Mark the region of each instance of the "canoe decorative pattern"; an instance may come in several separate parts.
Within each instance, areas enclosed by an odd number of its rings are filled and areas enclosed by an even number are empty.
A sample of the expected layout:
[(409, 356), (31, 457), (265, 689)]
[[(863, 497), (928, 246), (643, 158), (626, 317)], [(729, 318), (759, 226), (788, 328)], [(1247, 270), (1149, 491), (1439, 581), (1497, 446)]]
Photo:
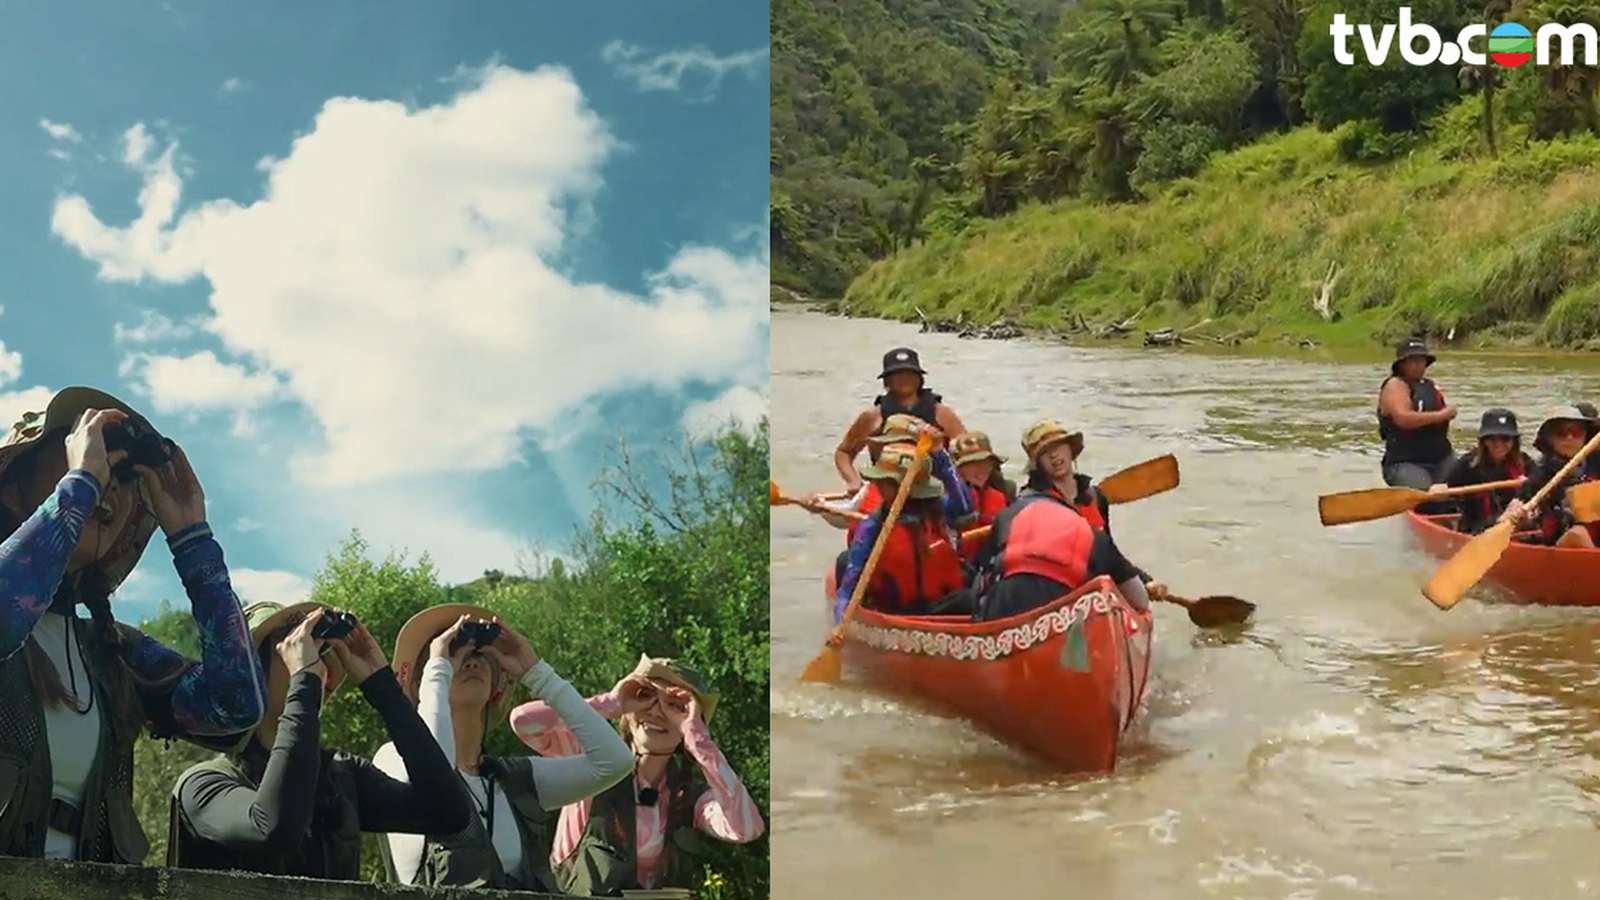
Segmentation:
[[(1086, 594), (1069, 606), (1065, 606), (1023, 624), (992, 634), (977, 635), (908, 628), (871, 625), (852, 619), (844, 629), (849, 637), (873, 649), (956, 659), (994, 661), (1027, 649), (1067, 632), (1091, 612), (1109, 615), (1118, 605), (1112, 595), (1102, 591)], [(1137, 630), (1138, 622), (1129, 618), (1130, 630)]]

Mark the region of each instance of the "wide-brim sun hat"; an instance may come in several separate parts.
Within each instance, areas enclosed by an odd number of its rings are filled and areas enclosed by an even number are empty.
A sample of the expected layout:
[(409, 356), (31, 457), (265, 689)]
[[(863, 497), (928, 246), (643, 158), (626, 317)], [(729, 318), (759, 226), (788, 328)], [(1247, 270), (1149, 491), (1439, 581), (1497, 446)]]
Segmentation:
[[(144, 416), (116, 397), (94, 388), (75, 386), (62, 389), (53, 396), (44, 410), (25, 413), (0, 440), (0, 477), (12, 462), (54, 432), (73, 428), (86, 409), (113, 409), (123, 411), (142, 428), (152, 432), (157, 432)], [(142, 482), (137, 481), (127, 486), (134, 496), (134, 507), (127, 521), (96, 566), (105, 574), (109, 589), (114, 590), (123, 583), (136, 566), (158, 526)]]
[(1079, 430), (1068, 428), (1056, 419), (1043, 419), (1030, 426), (1024, 431), (1021, 443), (1027, 458), (1026, 470), (1031, 472), (1036, 469), (1039, 456), (1054, 446), (1064, 443), (1070, 446), (1075, 461), (1081, 455), (1084, 448), (1084, 434)]
[(396, 637), (392, 659), (392, 664), (400, 684), (404, 686), (411, 685), (419, 654), (437, 637), (463, 616), (486, 620), (496, 619), (497, 614), (488, 608), (472, 604), (460, 603), (447, 603), (424, 609), (413, 615), (402, 627)]
[(1536, 433), (1534, 445), (1537, 450), (1546, 453), (1552, 452), (1548, 437), (1548, 433), (1552, 426), (1564, 422), (1577, 422), (1585, 427), (1586, 438), (1593, 438), (1600, 426), (1600, 420), (1584, 415), (1582, 411), (1573, 406), (1564, 406), (1553, 409), (1545, 414)]
[(1431, 367), (1437, 360), (1436, 356), (1431, 353), (1425, 341), (1420, 338), (1412, 337), (1400, 341), (1396, 346), (1394, 361), (1391, 364), (1391, 374), (1398, 376), (1401, 363), (1410, 358), (1423, 358), (1427, 366)]
[(880, 445), (915, 442), (921, 429), (926, 423), (916, 416), (903, 413), (897, 413), (886, 418), (878, 432), (868, 438), (869, 442)]
[[(291, 627), (298, 624), (314, 611), (332, 609), (325, 604), (314, 601), (303, 601), (287, 605), (273, 601), (259, 601), (244, 607), (244, 612), (251, 637), (252, 646), (259, 650), (263, 642), (276, 631), (287, 626)], [(322, 657), (323, 661), (336, 676), (341, 685), (345, 674), (343, 664), (335, 654), (329, 653)], [(263, 654), (263, 663), (268, 662), (268, 654)]]
[[(861, 477), (866, 480), (899, 483), (903, 480), (915, 457), (915, 446), (908, 443), (900, 443), (885, 447), (874, 464), (860, 470)], [(925, 457), (921, 462), (921, 470), (910, 491), (910, 499), (932, 499), (943, 496), (943, 485), (932, 477), (932, 460)]]
[(959, 435), (952, 441), (950, 450), (954, 463), (958, 466), (991, 459), (997, 465), (1002, 465), (1007, 461), (993, 450), (992, 441), (986, 433), (979, 431), (971, 431)]

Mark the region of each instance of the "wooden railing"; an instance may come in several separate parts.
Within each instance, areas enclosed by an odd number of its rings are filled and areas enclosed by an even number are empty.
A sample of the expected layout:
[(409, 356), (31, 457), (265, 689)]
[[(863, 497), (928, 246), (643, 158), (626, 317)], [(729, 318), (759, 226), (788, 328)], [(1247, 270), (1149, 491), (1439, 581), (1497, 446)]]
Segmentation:
[(459, 888), (425, 888), (363, 882), (340, 882), (239, 873), (122, 866), (0, 857), (0, 900), (378, 900), (383, 897), (404, 900), (541, 900), (555, 895)]

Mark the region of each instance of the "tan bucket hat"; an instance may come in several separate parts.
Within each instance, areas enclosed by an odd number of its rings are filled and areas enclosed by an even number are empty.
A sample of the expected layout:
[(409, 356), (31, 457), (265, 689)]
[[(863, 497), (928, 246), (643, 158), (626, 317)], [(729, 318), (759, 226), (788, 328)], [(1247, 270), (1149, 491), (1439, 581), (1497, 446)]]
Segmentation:
[(1584, 415), (1582, 410), (1575, 406), (1561, 406), (1547, 412), (1537, 430), (1534, 447), (1545, 454), (1551, 452), (1548, 436), (1551, 426), (1563, 422), (1575, 422), (1583, 425), (1588, 438), (1592, 438), (1600, 428), (1600, 420)]
[[(44, 410), (25, 413), (0, 440), (0, 475), (21, 455), (53, 432), (72, 428), (87, 409), (114, 409), (122, 411), (144, 428), (155, 431), (146, 418), (116, 397), (93, 388), (76, 386), (62, 389), (53, 396)], [(98, 565), (105, 574), (109, 588), (114, 591), (135, 568), (157, 527), (157, 523), (142, 484), (137, 482), (129, 486), (137, 500), (126, 524)]]
[(1028, 460), (1026, 468), (1030, 472), (1035, 469), (1039, 455), (1057, 444), (1064, 442), (1071, 447), (1074, 459), (1081, 455), (1084, 447), (1083, 432), (1068, 428), (1055, 419), (1043, 419), (1030, 426), (1024, 431), (1021, 443)]
[[(884, 448), (875, 464), (861, 470), (861, 476), (867, 480), (900, 482), (910, 468), (915, 457), (915, 445), (900, 442)], [(932, 477), (932, 458), (923, 458), (919, 473), (911, 488), (911, 499), (932, 499), (943, 496), (943, 485)]]
[(649, 679), (663, 681), (688, 691), (695, 696), (700, 705), (703, 719), (709, 723), (721, 696), (710, 688), (709, 683), (699, 671), (674, 658), (656, 658), (642, 653), (638, 673)]
[(918, 417), (908, 414), (901, 413), (892, 415), (885, 419), (878, 433), (868, 438), (869, 441), (882, 445), (898, 443), (915, 442), (921, 429), (926, 423)]
[(424, 609), (412, 616), (402, 627), (397, 635), (392, 658), (392, 664), (400, 684), (408, 689), (412, 682), (418, 656), (427, 645), (464, 615), (485, 620), (493, 619), (498, 615), (487, 608), (471, 604), (459, 603), (447, 603)]
[(986, 433), (979, 431), (970, 431), (956, 437), (951, 444), (951, 451), (955, 464), (959, 465), (986, 460), (992, 460), (998, 465), (1003, 465), (1006, 460), (993, 450), (991, 440)]
[[(251, 637), (252, 645), (259, 650), (263, 642), (274, 632), (282, 628), (296, 626), (315, 610), (331, 608), (325, 604), (313, 601), (304, 601), (288, 605), (270, 601), (260, 601), (249, 605), (243, 609)], [(323, 661), (338, 678), (341, 685), (345, 674), (342, 664), (336, 655), (330, 653), (323, 657)]]

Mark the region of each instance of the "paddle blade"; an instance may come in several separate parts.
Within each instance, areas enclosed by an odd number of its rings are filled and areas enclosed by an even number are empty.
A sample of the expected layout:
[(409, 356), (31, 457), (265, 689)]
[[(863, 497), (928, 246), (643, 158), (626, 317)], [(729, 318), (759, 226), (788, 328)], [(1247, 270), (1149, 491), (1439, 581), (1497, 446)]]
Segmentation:
[(1178, 462), (1173, 455), (1169, 454), (1133, 466), (1107, 477), (1098, 484), (1099, 490), (1110, 504), (1126, 503), (1146, 498), (1176, 488), (1180, 482)]
[(1256, 608), (1255, 604), (1237, 597), (1226, 595), (1212, 595), (1198, 598), (1186, 607), (1192, 623), (1201, 628), (1209, 628), (1239, 625), (1249, 620)]
[(769, 505), (780, 505), (783, 501), (783, 495), (781, 490), (775, 481), (769, 480)]
[(820, 682), (835, 683), (842, 678), (842, 663), (840, 651), (832, 645), (825, 645), (820, 653), (807, 664), (798, 680), (805, 682)]
[(1449, 610), (1461, 600), (1465, 593), (1478, 583), (1497, 562), (1509, 545), (1513, 533), (1514, 523), (1503, 521), (1497, 523), (1471, 540), (1438, 570), (1424, 587), (1423, 594), (1441, 610)]
[(1411, 510), (1427, 500), (1429, 496), (1427, 492), (1403, 487), (1386, 487), (1346, 492), (1321, 496), (1318, 503), (1319, 513), (1322, 525), (1330, 526), (1375, 520), (1392, 516)]
[(1586, 524), (1600, 521), (1600, 482), (1586, 482), (1567, 489), (1567, 500), (1577, 522)]

